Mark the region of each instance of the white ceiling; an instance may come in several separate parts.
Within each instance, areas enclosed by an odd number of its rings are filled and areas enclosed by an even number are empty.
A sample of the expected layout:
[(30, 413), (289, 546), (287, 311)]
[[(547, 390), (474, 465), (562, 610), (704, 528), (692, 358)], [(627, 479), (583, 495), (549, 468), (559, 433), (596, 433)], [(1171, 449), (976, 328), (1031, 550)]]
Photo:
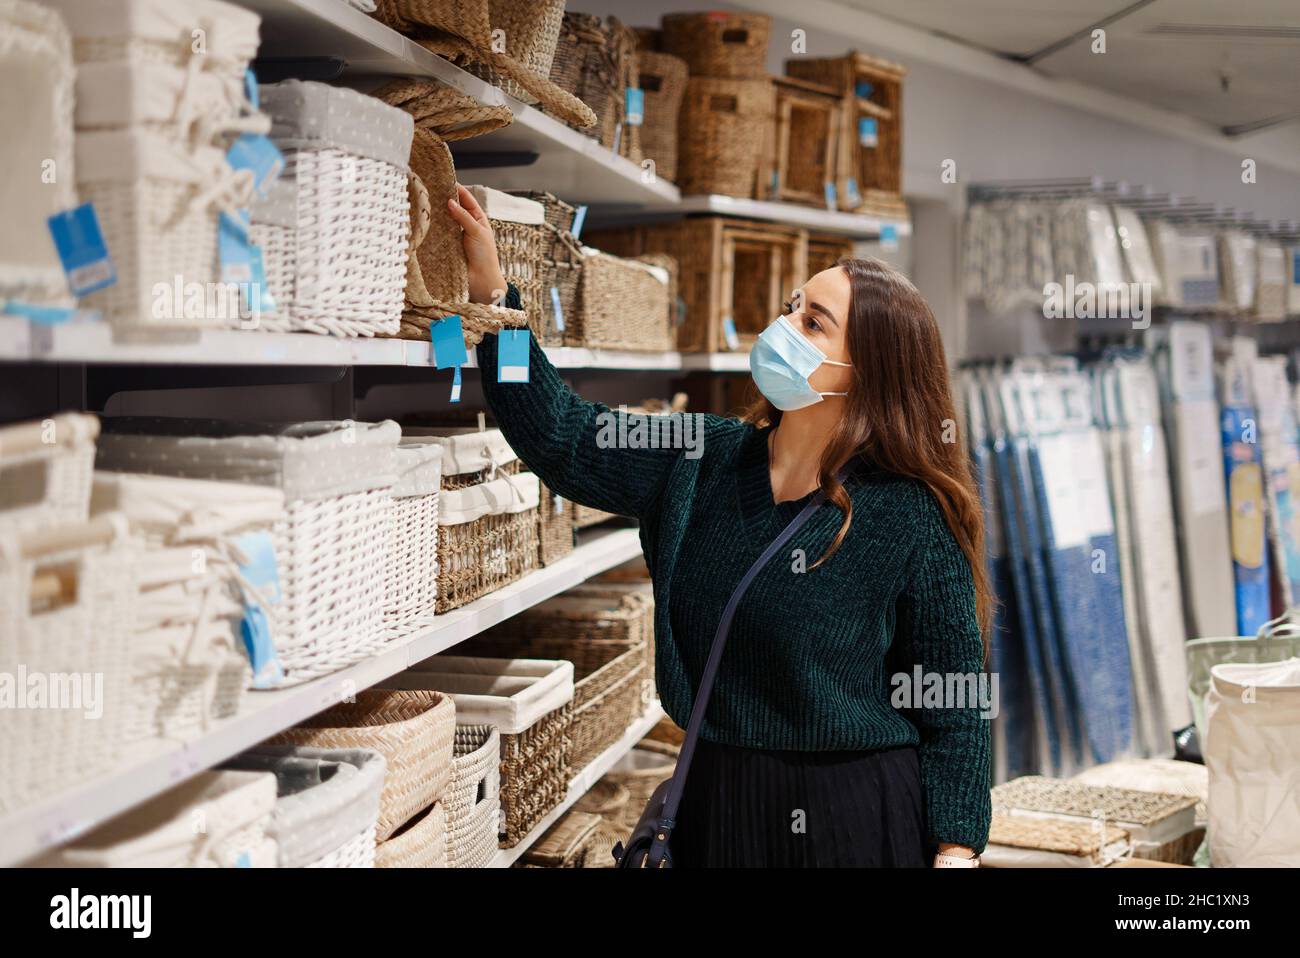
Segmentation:
[[(1300, 0), (1050, 0), (839, 0), (846, 4), (1016, 60), (1026, 61), (1046, 74), (1082, 83), (1197, 118), (1219, 128), (1260, 125), (1279, 118), (1300, 119)], [(1092, 53), (1091, 28), (1107, 19), (1105, 54)]]

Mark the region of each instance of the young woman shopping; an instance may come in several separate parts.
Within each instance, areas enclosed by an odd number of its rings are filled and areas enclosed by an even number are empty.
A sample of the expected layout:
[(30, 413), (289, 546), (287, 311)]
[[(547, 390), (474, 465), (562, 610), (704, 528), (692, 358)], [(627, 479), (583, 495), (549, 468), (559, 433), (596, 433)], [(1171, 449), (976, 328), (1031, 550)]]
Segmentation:
[[(933, 703), (894, 698), (921, 676), (979, 676), (991, 603), (984, 571), (982, 513), (956, 427), (942, 342), (932, 313), (911, 282), (880, 261), (848, 260), (811, 278), (753, 348), (750, 368), (765, 400), (744, 419), (702, 416), (702, 448), (620, 448), (608, 441), (610, 409), (571, 393), (534, 340), (529, 384), (497, 384), (497, 337), (488, 335), (477, 349), (485, 397), (512, 448), (554, 493), (594, 507), (637, 518), (656, 601), (656, 684), (668, 715), (685, 727), (723, 609), (749, 567), (819, 490), (826, 499), (757, 576), (737, 607), (671, 838), (673, 867), (968, 866), (983, 848), (990, 824), (989, 727), (976, 700)], [(506, 287), (487, 217), (463, 187), (448, 207), (463, 229), (473, 301), (489, 302)], [(506, 305), (519, 304), (512, 287)]]

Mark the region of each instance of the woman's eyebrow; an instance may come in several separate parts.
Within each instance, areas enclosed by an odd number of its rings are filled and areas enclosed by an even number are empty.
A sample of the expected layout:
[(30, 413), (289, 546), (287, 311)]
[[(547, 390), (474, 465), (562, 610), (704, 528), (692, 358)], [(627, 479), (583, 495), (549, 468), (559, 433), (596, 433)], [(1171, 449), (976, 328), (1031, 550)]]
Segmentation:
[(817, 311), (825, 316), (838, 327), (840, 324), (837, 318), (825, 307), (815, 302), (808, 302), (809, 309)]

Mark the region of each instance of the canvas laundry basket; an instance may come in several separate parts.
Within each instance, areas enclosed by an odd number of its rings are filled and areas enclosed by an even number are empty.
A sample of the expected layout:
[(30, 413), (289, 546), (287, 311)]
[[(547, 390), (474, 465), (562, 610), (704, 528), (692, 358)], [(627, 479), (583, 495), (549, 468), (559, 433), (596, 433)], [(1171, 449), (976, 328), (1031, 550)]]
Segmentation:
[(394, 423), (315, 422), (287, 424), (260, 424), (205, 420), (122, 417), (106, 421), (112, 434), (100, 438), (99, 468), (271, 486), (283, 492), (288, 520), (276, 528), (275, 550), (281, 599), (267, 611), (284, 684), (295, 684), (329, 673), (367, 657), (386, 640), (383, 622), (385, 568), (392, 518), (393, 458), (401, 429)]
[(375, 856), (375, 831), (385, 770), (384, 758), (371, 749), (327, 749), (298, 746), (261, 745), (235, 757), (223, 766), (230, 769), (273, 773), (277, 786), (277, 795), (267, 833), (277, 843), (278, 867), (373, 868)]
[(1300, 864), (1300, 657), (1277, 662), (1220, 664), (1211, 668), (1211, 685), (1206, 701), (1206, 733), (1202, 751), (1209, 774), (1208, 798), (1210, 859), (1213, 867), (1295, 867)]
[(382, 842), (415, 815), (442, 797), (450, 778), (456, 709), (449, 695), (427, 690), (405, 691), (369, 689), (356, 693), (355, 702), (343, 702), (273, 737), (272, 743), (331, 748), (370, 748), (382, 754), (385, 760), (385, 774), (375, 838)]
[(1300, 656), (1300, 634), (1295, 629), (1290, 616), (1265, 623), (1257, 636), (1209, 638), (1191, 640), (1186, 643), (1187, 681), (1192, 714), (1202, 743), (1208, 732), (1206, 720), (1206, 700), (1211, 687), (1211, 672), (1215, 666), (1223, 664), (1261, 664), (1277, 662)]
[(276, 841), (270, 836), (276, 800), (276, 776), (266, 772), (224, 770), (204, 772), (144, 804), (134, 808), (39, 860), (39, 866), (64, 868), (277, 867)]
[(447, 855), (446, 840), (447, 826), (445, 809), (441, 801), (431, 805), (409, 820), (392, 836), (378, 844), (375, 854), (375, 868), (447, 868)]
[(571, 777), (570, 742), (574, 692), (574, 670), (571, 662), (546, 660), (516, 660), (437, 655), (385, 681), (387, 687), (406, 689), (436, 689), (455, 700), (457, 717), (465, 724), (496, 726), (500, 739), (500, 847), (511, 847), (519, 843), (545, 815), (565, 799)]
[(444, 801), (447, 821), (446, 844), (447, 868), (487, 868), (497, 850), (498, 823), (500, 815), (500, 737), (495, 726), (482, 724), (460, 724), (456, 728), (451, 780)]
[(272, 317), (263, 317), (258, 328), (279, 331), (299, 329), (342, 336), (367, 336), (396, 333), (401, 319), (409, 233), (408, 178), (413, 122), (409, 114), (356, 91), (321, 83), (290, 80), (261, 88), (262, 107), (272, 118), (271, 136), (285, 157), (285, 167), (272, 198), (252, 204), (252, 241), (278, 251), (269, 260), (267, 278), (276, 308)]
[(437, 550), (439, 532), (438, 515), (442, 449), (438, 444), (417, 438), (408, 438), (400, 442), (396, 452), (396, 482), (393, 488), (393, 527), (386, 573), (385, 626), (390, 635), (397, 636), (430, 624), (435, 613), (438, 569)]
[[(125, 745), (130, 687), (132, 645), (136, 630), (140, 543), (132, 540), (123, 516), (102, 516), (86, 522), (55, 525), (19, 534), (6, 533), (0, 540), (0, 672), (13, 677), (15, 695), (23, 692), (22, 706), (5, 709), (3, 740), (6, 756), (0, 782), (0, 815), (13, 812), (116, 769)], [(38, 707), (58, 702), (60, 707)]]
[(97, 417), (66, 412), (48, 419), (0, 427), (0, 536), (58, 524), (83, 521), (88, 517), (96, 440), (100, 429)]
[(0, 169), (41, 171), (51, 161), (56, 178), (33, 190), (30, 178), (13, 174), (0, 178), (0, 209), (5, 210), (6, 228), (0, 232), (0, 302), (11, 299), (36, 305), (67, 306), (72, 302), (65, 275), (47, 226), (48, 217), (76, 206), (73, 134), (74, 75), (71, 40), (64, 20), (44, 5), (23, 0), (0, 0), (0, 72), (6, 79), (0, 86), (0, 122), (11, 134), (0, 139)]

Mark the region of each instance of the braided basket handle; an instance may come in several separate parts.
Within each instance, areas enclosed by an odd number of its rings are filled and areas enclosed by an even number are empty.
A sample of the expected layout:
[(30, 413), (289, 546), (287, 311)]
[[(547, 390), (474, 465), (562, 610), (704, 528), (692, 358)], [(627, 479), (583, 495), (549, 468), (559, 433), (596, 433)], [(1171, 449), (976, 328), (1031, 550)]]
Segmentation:
[(431, 227), (432, 207), (428, 189), (421, 178), (412, 171), (408, 175), (408, 193), (410, 198), (411, 218), (411, 238), (410, 249), (412, 253), (422, 245)]

